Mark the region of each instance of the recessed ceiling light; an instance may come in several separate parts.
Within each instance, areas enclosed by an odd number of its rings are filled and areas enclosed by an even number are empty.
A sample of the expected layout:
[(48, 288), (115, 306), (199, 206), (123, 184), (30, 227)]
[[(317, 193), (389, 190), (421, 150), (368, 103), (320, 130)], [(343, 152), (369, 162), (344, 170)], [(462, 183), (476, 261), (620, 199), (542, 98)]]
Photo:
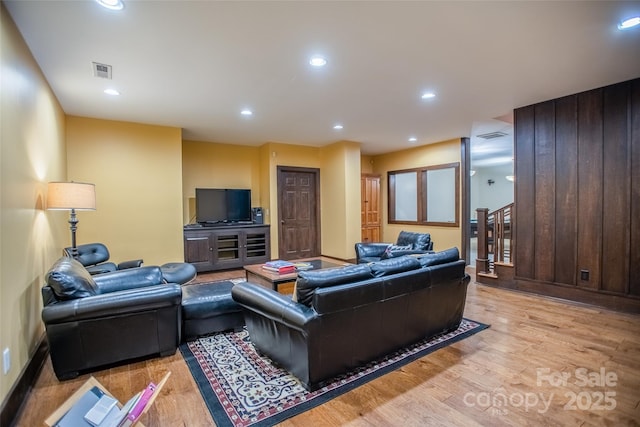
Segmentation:
[(423, 99), (429, 99), (434, 98), (436, 97), (435, 93), (431, 92), (425, 92), (427, 93), (423, 93), (421, 97)]
[(333, 126), (333, 129), (338, 130), (339, 130), (343, 129), (343, 125), (339, 124), (337, 124)]
[(247, 116), (251, 116), (253, 114), (251, 110), (249, 109), (244, 109), (241, 111), (241, 115)]
[(103, 92), (108, 95), (115, 96), (121, 95), (120, 94), (120, 92), (114, 89), (105, 89)]
[(410, 142), (416, 142), (417, 140), (417, 138), (415, 137), (411, 137), (407, 140)]
[(309, 64), (315, 67), (321, 67), (327, 64), (327, 60), (324, 58), (320, 56), (314, 56), (310, 59)]
[(627, 29), (640, 25), (640, 16), (636, 16), (625, 20), (618, 24), (618, 29)]
[(106, 8), (113, 10), (122, 10), (124, 7), (124, 3), (120, 0), (96, 0), (100, 5)]

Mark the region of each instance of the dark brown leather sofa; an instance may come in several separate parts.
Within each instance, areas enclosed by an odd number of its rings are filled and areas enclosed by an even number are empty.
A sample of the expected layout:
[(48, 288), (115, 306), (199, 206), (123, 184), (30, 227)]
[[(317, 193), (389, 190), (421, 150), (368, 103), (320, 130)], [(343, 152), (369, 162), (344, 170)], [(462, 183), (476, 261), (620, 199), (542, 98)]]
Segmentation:
[(82, 372), (123, 362), (129, 360), (154, 355), (166, 356), (175, 353), (181, 338), (181, 307), (182, 291), (180, 285), (164, 283), (162, 272), (159, 267), (145, 267), (129, 269), (91, 276), (79, 262), (69, 257), (61, 257), (51, 268), (45, 278), (47, 283), (42, 289), (43, 304), (42, 319), (45, 325), (54, 372), (60, 380), (76, 377)]
[(363, 242), (355, 243), (356, 263), (363, 263), (376, 262), (385, 259), (397, 257), (412, 254), (420, 254), (432, 252), (434, 244), (429, 233), (421, 233), (401, 231), (395, 244), (374, 242), (375, 243)]
[(299, 272), (294, 299), (252, 283), (239, 283), (232, 288), (232, 296), (243, 308), (247, 328), (252, 342), (258, 350), (297, 377), (308, 390), (315, 390), (333, 377), (419, 340), (457, 329), (462, 319), (466, 297), (466, 291), (470, 278), (465, 272), (465, 261), (459, 259), (458, 249), (454, 248), (439, 253), (400, 257), (369, 264), (360, 264), (334, 269)]

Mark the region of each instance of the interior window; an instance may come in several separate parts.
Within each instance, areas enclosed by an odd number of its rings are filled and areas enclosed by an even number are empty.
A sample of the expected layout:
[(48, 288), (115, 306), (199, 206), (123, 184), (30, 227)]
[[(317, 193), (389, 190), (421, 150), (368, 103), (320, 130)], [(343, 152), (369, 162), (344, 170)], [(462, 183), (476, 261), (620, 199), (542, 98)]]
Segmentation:
[(388, 172), (388, 183), (389, 223), (399, 223), (459, 227), (459, 162), (413, 169)]

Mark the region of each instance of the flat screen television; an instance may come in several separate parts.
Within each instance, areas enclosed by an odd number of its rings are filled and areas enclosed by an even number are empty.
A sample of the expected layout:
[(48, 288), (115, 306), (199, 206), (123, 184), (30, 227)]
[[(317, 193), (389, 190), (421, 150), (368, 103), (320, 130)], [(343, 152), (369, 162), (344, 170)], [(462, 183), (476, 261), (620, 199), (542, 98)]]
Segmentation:
[(199, 223), (219, 223), (252, 222), (251, 199), (251, 190), (247, 189), (225, 189), (203, 188), (196, 188), (196, 221)]

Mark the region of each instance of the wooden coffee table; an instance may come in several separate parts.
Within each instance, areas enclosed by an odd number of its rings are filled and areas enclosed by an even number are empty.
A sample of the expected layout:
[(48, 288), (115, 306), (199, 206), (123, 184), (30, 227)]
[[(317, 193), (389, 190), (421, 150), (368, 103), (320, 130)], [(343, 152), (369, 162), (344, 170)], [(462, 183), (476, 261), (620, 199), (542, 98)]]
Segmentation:
[[(263, 264), (245, 265), (246, 281), (261, 285), (279, 292), (279, 285), (290, 284), (291, 290), (297, 278), (297, 273), (284, 274), (280, 274), (269, 271), (262, 268)], [(316, 270), (330, 268), (335, 268), (350, 264), (341, 260), (326, 257), (310, 258), (290, 261), (292, 262), (308, 262), (313, 266), (312, 270)]]

